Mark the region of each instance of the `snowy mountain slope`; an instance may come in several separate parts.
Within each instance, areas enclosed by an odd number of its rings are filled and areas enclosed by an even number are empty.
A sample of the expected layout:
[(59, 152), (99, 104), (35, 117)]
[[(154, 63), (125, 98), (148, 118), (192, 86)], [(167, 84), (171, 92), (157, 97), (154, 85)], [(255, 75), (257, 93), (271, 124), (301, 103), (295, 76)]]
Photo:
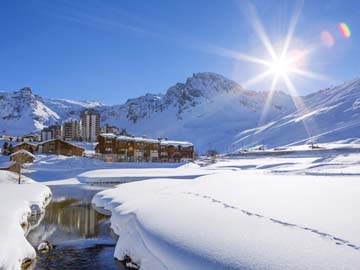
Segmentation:
[[(229, 142), (234, 141), (234, 137), (239, 131), (257, 126), (265, 103), (267, 93), (260, 93), (243, 89), (240, 85), (220, 75), (212, 73), (198, 73), (187, 79), (185, 83), (179, 83), (169, 88), (164, 95), (148, 95), (127, 101), (124, 105), (102, 108), (102, 121), (122, 127), (126, 127), (129, 132), (140, 135), (144, 134), (155, 137), (170, 137), (176, 139), (189, 140), (195, 143), (198, 150), (203, 151), (210, 149), (216, 149), (220, 151), (225, 151), (229, 149)], [(270, 107), (268, 118), (274, 119), (294, 110), (290, 96), (277, 91), (273, 103)]]
[(78, 119), (79, 115), (79, 112), (85, 108), (100, 106), (103, 104), (96, 102), (81, 102), (65, 100), (46, 100), (37, 95), (33, 94), (31, 88), (26, 87), (14, 92), (0, 92), (0, 134), (5, 134), (15, 136), (24, 135), (30, 132), (36, 132), (40, 130), (44, 127), (58, 122), (60, 123), (66, 119), (73, 116)]
[(212, 73), (195, 73), (183, 83), (178, 83), (171, 87), (163, 94), (147, 94), (137, 98), (129, 99), (125, 104), (110, 106), (106, 106), (98, 102), (83, 102), (60, 99), (44, 99), (32, 93), (31, 89), (25, 88), (15, 92), (0, 92), (0, 134), (15, 135), (22, 135), (34, 131), (39, 131), (42, 127), (71, 118), (79, 118), (81, 111), (86, 108), (97, 108), (101, 114), (101, 125), (107, 123), (126, 129), (134, 135), (147, 135), (153, 137), (168, 137), (174, 139), (193, 141), (198, 151), (204, 152), (210, 149), (215, 149), (219, 151), (232, 151), (240, 148), (264, 144), (269, 147), (307, 142), (311, 136), (314, 141), (322, 142), (347, 139), (360, 136), (360, 80), (354, 80), (334, 88), (322, 90), (301, 98), (305, 106), (299, 109), (294, 106), (293, 97), (281, 92), (275, 92), (267, 114), (263, 117), (263, 112), (267, 98), (268, 92), (257, 92), (243, 89), (239, 84), (220, 75)]
[(10, 133), (12, 135), (18, 135), (43, 128), (45, 123), (52, 123), (60, 119), (59, 115), (44, 104), (42, 98), (33, 94), (30, 88), (24, 88), (20, 90), (12, 93), (4, 92), (0, 92), (0, 134)]
[(57, 112), (60, 117), (61, 121), (60, 122), (69, 118), (73, 118), (78, 119), (81, 111), (87, 108), (91, 108), (104, 106), (103, 104), (99, 102), (85, 101), (75, 101), (63, 99), (46, 99), (43, 104), (52, 110)]
[(360, 79), (356, 79), (330, 89), (328, 88), (306, 96), (302, 98), (304, 107), (280, 119), (254, 129), (242, 131), (237, 135), (237, 139), (233, 144), (234, 149), (239, 148), (243, 145), (249, 146), (251, 145), (264, 144), (270, 147), (282, 145), (290, 145), (309, 142), (311, 141), (318, 142), (326, 142), (353, 138), (355, 139), (360, 137)]

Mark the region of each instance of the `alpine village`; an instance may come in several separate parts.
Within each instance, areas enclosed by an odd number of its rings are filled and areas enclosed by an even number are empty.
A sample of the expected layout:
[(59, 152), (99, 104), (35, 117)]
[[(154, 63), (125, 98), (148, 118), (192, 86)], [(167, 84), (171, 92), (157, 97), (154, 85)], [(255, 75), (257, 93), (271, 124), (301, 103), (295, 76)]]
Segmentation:
[(146, 136), (135, 136), (131, 135), (124, 129), (121, 130), (117, 127), (106, 124), (100, 129), (100, 113), (94, 109), (88, 109), (81, 112), (80, 120), (74, 119), (65, 120), (61, 125), (57, 124), (51, 125), (42, 129), (40, 134), (33, 133), (22, 137), (15, 137), (3, 135), (1, 139), (5, 141), (2, 148), (2, 155), (10, 155), (10, 161), (2, 164), (0, 170), (4, 170), (19, 171), (19, 164), (33, 162), (35, 158), (33, 153), (44, 154), (51, 154), (69, 156), (81, 156), (89, 158), (101, 159), (107, 162), (187, 162), (193, 160), (194, 156), (194, 146), (191, 142), (170, 140), (166, 138), (153, 139)]

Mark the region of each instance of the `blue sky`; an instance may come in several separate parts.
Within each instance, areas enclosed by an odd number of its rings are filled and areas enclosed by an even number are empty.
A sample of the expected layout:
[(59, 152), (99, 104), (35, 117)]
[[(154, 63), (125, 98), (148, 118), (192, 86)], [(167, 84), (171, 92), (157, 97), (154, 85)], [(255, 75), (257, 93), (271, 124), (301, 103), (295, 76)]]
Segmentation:
[[(175, 1), (161, 0), (145, 1), (135, 0), (81, 1), (61, 0), (47, 1), (43, 0), (15, 1), (1, 1), (0, 18), (1, 41), (0, 46), (0, 90), (15, 90), (25, 86), (33, 87), (34, 92), (48, 98), (62, 98), (84, 100), (98, 100), (108, 104), (118, 104), (148, 92), (155, 93), (163, 93), (169, 87), (177, 82), (182, 82), (193, 73), (207, 71), (219, 73), (242, 84), (264, 71), (264, 67), (224, 55), (225, 50), (260, 57), (268, 57), (266, 51), (253, 27), (253, 19), (248, 11), (249, 5), (253, 5), (272, 43), (279, 44), (284, 40), (290, 21), (301, 2), (297, 1), (281, 1), (259, 0), (250, 2), (233, 0), (187, 0)], [(311, 51), (306, 57), (305, 69), (314, 72), (325, 75), (321, 80), (291, 75), (292, 80), (300, 94), (304, 94), (349, 80), (360, 76), (360, 5), (359, 1), (304, 1), (290, 49), (305, 50), (311, 47)], [(338, 28), (339, 22), (346, 22), (351, 30), (351, 37), (347, 39), (342, 36)], [(249, 85), (253, 90), (266, 90), (270, 88), (271, 77), (257, 84)], [(329, 46), (324, 45), (320, 37), (323, 31), (330, 33), (334, 42)], [(277, 90), (286, 90), (285, 84), (279, 83)]]

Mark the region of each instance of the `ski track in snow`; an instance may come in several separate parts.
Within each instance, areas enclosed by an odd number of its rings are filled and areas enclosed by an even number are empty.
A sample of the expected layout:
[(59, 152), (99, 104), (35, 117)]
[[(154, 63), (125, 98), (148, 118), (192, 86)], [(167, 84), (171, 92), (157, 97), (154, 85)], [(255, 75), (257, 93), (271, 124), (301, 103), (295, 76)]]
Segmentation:
[(274, 218), (268, 217), (239, 208), (231, 205), (207, 195), (203, 195), (199, 193), (189, 192), (183, 192), (186, 194), (196, 196), (210, 201), (213, 203), (220, 204), (227, 208), (240, 211), (248, 216), (267, 219), (268, 220), (274, 223), (284, 226), (292, 227), (298, 229), (307, 231), (316, 234), (333, 242), (337, 245), (343, 245), (356, 250), (360, 250), (360, 246), (358, 246), (354, 244), (349, 241), (315, 229), (295, 224), (280, 220)]

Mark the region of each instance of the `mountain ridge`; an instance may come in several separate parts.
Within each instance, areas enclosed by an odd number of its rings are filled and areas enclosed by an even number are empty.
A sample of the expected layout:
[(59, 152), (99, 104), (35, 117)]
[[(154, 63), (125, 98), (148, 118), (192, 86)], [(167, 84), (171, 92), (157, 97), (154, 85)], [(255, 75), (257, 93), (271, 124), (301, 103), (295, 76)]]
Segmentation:
[[(140, 97), (128, 99), (125, 103), (118, 105), (107, 105), (94, 101), (76, 101), (65, 99), (45, 99), (33, 93), (30, 87), (25, 87), (15, 92), (0, 92), (0, 134), (20, 135), (41, 130), (45, 126), (61, 122), (69, 118), (79, 118), (80, 111), (87, 108), (96, 108), (101, 114), (101, 120), (102, 124), (108, 123), (126, 129), (131, 133), (138, 135), (147, 135), (155, 137), (170, 137), (176, 139), (193, 141), (199, 151), (203, 152), (210, 149), (215, 149), (222, 152), (227, 151), (233, 151), (241, 148), (264, 144), (271, 147), (295, 143), (299, 141), (343, 138), (349, 135), (344, 130), (342, 136), (321, 136), (325, 133), (331, 134), (331, 125), (337, 128), (341, 128), (341, 122), (347, 122), (342, 126), (357, 125), (356, 115), (360, 113), (360, 79), (356, 79), (338, 86), (321, 90), (302, 97), (305, 108), (298, 110), (293, 103), (293, 97), (283, 92), (275, 91), (265, 119), (263, 111), (269, 93), (265, 91), (260, 92), (245, 89), (237, 83), (219, 74), (207, 72), (193, 74), (182, 83), (177, 83), (167, 89), (164, 94), (154, 94), (148, 93)], [(306, 128), (306, 124), (311, 131), (310, 135)], [(301, 125), (305, 125), (305, 132)]]

